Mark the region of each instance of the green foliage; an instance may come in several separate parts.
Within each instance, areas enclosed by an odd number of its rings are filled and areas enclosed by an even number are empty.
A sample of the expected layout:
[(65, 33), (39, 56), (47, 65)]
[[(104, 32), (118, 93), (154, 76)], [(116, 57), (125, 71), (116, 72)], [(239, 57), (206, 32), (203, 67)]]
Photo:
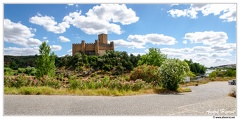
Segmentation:
[(39, 50), (40, 55), (37, 57), (36, 62), (37, 65), (36, 70), (37, 68), (36, 75), (38, 77), (43, 77), (44, 75), (48, 75), (50, 77), (54, 77), (55, 75), (55, 56), (53, 52), (50, 55), (51, 50), (49, 44), (48, 46), (46, 42), (44, 42), (40, 45)]
[(214, 71), (209, 74), (209, 78), (216, 78), (217, 77), (217, 73), (216, 72), (218, 71)]
[(217, 71), (213, 71), (213, 72), (209, 74), (209, 78), (224, 77), (236, 77), (236, 69), (231, 68), (223, 69), (223, 70), (218, 68), (218, 69), (215, 70)]
[(26, 69), (24, 68), (18, 68), (18, 73), (26, 73)]
[(236, 77), (236, 69), (232, 69), (231, 68), (227, 69), (227, 71), (225, 72), (225, 76), (230, 77)]
[(206, 70), (206, 67), (198, 63), (193, 63), (191, 59), (189, 60), (185, 60), (187, 59), (183, 60), (189, 65), (190, 69), (190, 71), (194, 73), (196, 75), (201, 75), (205, 74)]
[(188, 71), (189, 73), (189, 67), (187, 63), (183, 61), (181, 61), (178, 59), (167, 59), (169, 60), (165, 60), (162, 65), (159, 69), (160, 80), (162, 87), (170, 90), (175, 91), (177, 90), (179, 86), (179, 82), (182, 82), (184, 74), (185, 75)]
[(190, 72), (187, 72), (185, 76), (190, 76), (190, 78), (195, 78), (196, 76), (193, 72), (189, 71)]
[(130, 75), (130, 80), (132, 80), (136, 81), (137, 79), (141, 79), (146, 82), (149, 83), (156, 83), (159, 77), (158, 76), (158, 68), (157, 66), (153, 66), (144, 64), (144, 65), (139, 66), (133, 69), (133, 70)]
[(142, 65), (145, 64), (149, 65), (158, 66), (160, 67), (162, 65), (162, 61), (163, 63), (167, 58), (167, 56), (166, 55), (161, 53), (160, 49), (154, 48), (149, 48), (149, 53), (146, 54), (141, 56), (140, 60), (138, 61), (138, 65)]
[(6, 76), (10, 76), (14, 74), (13, 70), (10, 68), (4, 67), (4, 75)]
[(36, 67), (36, 61), (35, 63), (37, 56), (38, 55), (32, 56), (12, 56), (4, 55), (4, 67), (9, 67), (14, 70), (18, 70), (18, 68), (25, 68), (29, 66), (32, 67)]
[(26, 69), (26, 74), (33, 76), (35, 75), (37, 70), (33, 67), (28, 66)]
[(80, 83), (76, 80), (70, 80), (70, 84), (69, 89), (77, 89), (80, 85)]

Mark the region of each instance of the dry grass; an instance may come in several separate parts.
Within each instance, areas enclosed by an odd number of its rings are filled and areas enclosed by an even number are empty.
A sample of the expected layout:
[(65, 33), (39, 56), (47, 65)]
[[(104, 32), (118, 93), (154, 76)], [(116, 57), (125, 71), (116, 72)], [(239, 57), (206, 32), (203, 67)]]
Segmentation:
[(4, 87), (4, 94), (8, 94), (23, 95), (76, 95), (93, 96), (120, 96), (135, 95), (146, 94), (150, 94), (154, 93), (152, 89), (141, 90), (137, 91), (133, 91), (129, 90), (130, 91), (120, 90), (112, 90), (104, 88), (100, 89), (96, 89), (78, 90), (80, 89), (72, 90), (66, 89), (64, 88), (56, 89), (49, 87), (44, 86), (42, 87), (24, 87), (18, 88), (10, 87), (12, 88), (6, 87)]

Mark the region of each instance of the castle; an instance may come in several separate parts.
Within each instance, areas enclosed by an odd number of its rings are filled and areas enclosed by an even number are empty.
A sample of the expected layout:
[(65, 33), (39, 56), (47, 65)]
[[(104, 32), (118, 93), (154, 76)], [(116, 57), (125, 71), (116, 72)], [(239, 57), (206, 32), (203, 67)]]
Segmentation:
[(76, 54), (77, 52), (89, 55), (102, 55), (106, 53), (106, 51), (110, 50), (114, 50), (114, 42), (110, 42), (110, 44), (106, 43), (108, 42), (108, 38), (107, 34), (99, 34), (98, 36), (98, 40), (95, 40), (95, 43), (85, 43), (85, 42), (83, 39), (80, 45), (79, 43), (77, 44), (72, 44), (72, 56)]

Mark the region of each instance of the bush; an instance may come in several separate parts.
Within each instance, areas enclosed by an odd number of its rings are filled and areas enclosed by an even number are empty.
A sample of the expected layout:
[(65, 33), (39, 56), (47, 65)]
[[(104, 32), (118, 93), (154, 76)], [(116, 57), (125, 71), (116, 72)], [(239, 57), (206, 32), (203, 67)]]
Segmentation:
[(163, 88), (168, 89), (174, 91), (176, 91), (178, 88), (179, 87), (178, 84), (183, 81), (183, 76), (189, 71), (189, 67), (187, 63), (183, 61), (181, 61), (178, 59), (167, 59), (169, 60), (165, 60), (159, 69), (160, 81)]
[(70, 89), (74, 89), (74, 90), (78, 88), (80, 85), (80, 83), (76, 80), (70, 80), (69, 90)]
[(141, 79), (147, 83), (152, 83), (157, 82), (158, 78), (159, 78), (158, 75), (158, 67), (156, 66), (152, 66), (144, 64), (144, 65), (139, 66), (133, 69), (133, 70), (130, 75), (130, 80), (136, 81), (137, 79)]
[(10, 68), (4, 68), (4, 75), (9, 76), (13, 75), (14, 74), (12, 69)]
[(30, 67), (28, 66), (25, 70), (26, 74), (33, 76), (36, 74), (36, 69), (34, 67)]
[(24, 68), (18, 68), (18, 73), (26, 73), (26, 69)]

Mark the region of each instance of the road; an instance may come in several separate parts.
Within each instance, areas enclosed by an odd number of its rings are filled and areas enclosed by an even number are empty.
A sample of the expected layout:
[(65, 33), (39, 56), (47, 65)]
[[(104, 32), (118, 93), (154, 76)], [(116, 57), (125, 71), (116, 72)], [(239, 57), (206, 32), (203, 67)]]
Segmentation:
[(218, 115), (230, 115), (235, 116), (237, 110), (236, 98), (230, 97), (229, 98), (228, 94), (232, 88), (237, 86), (232, 86), (225, 82), (210, 82), (210, 83), (197, 86), (191, 86), (192, 92), (187, 93), (175, 94), (161, 95), (163, 94), (152, 94), (132, 96), (119, 96), (115, 97), (109, 96), (78, 96), (56, 95), (4, 95), (4, 116), (11, 115), (62, 115), (60, 116), (69, 115), (107, 115), (111, 115), (115, 116), (122, 115), (146, 115), (150, 116), (173, 115), (182, 115), (186, 116), (191, 115), (198, 115), (202, 116), (205, 115), (209, 116)]

